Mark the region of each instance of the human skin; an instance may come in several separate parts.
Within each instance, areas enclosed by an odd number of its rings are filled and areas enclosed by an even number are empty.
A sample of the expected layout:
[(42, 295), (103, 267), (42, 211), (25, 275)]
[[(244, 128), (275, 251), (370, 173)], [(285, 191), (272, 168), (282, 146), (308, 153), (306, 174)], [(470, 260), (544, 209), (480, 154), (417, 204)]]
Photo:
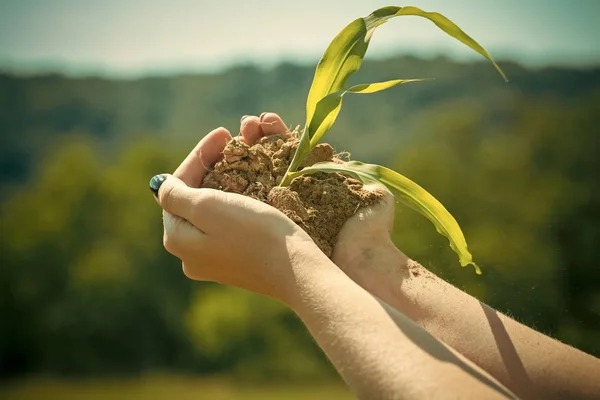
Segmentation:
[(393, 222), (393, 199), (387, 198), (381, 203), (369, 209), (362, 210), (344, 225), (331, 258), (352, 279), (371, 293), (382, 299), (488, 372), (521, 398), (526, 399), (600, 399), (600, 360), (532, 329), (504, 315), (433, 274), (401, 252), (391, 241), (389, 231)]
[[(332, 260), (352, 279), (367, 290), (413, 320), (435, 336), (481, 367), (522, 398), (567, 398), (600, 399), (600, 360), (540, 333), (502, 314), (446, 282), (403, 254), (392, 242), (390, 238), (394, 215), (394, 199), (389, 193), (379, 204), (361, 210), (344, 225), (332, 255)], [(269, 132), (284, 132), (283, 122), (277, 122), (277, 126), (271, 126)], [(251, 141), (255, 138), (256, 128), (248, 135)], [(273, 120), (281, 121), (274, 115)]]
[[(296, 312), (354, 393), (362, 399), (488, 398), (515, 398), (512, 394), (494, 379), (448, 346), (438, 340), (401, 313), (368, 292), (353, 281), (319, 250), (307, 234), (278, 210), (251, 198), (215, 190), (198, 188), (207, 168), (217, 160), (225, 144), (231, 139), (223, 128), (210, 132), (190, 154), (172, 176), (165, 175), (152, 181), (164, 218), (164, 247), (181, 260), (185, 275), (192, 279), (214, 281), (239, 287), (279, 300)], [(253, 122), (242, 123), (242, 137), (236, 140), (252, 141), (272, 130), (274, 134), (283, 124), (278, 116), (268, 115), (260, 117), (251, 117), (260, 131), (249, 129)]]

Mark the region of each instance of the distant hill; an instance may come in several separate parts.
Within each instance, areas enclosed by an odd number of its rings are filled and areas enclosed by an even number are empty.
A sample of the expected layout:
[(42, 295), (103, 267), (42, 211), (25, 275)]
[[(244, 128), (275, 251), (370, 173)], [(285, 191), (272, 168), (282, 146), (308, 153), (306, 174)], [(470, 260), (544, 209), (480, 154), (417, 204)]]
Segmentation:
[[(109, 146), (147, 135), (156, 135), (190, 145), (217, 125), (236, 130), (240, 116), (269, 110), (280, 113), (289, 125), (303, 124), (304, 102), (313, 74), (313, 67), (282, 64), (271, 70), (261, 70), (253, 66), (237, 66), (218, 74), (193, 75), (147, 78), (132, 80), (112, 80), (96, 78), (72, 78), (56, 75), (28, 77), (0, 74), (0, 133), (3, 144), (0, 148), (0, 181), (18, 183), (27, 178), (31, 166), (57, 138), (67, 135), (91, 135)], [(435, 81), (406, 85), (377, 95), (348, 97), (338, 121), (328, 139), (341, 150), (351, 150), (355, 157), (368, 161), (383, 161), (420, 131), (420, 116), (448, 102), (464, 101), (479, 105), (489, 124), (502, 124), (511, 119), (511, 106), (517, 97), (540, 98), (554, 98), (561, 101), (582, 97), (600, 88), (600, 67), (586, 70), (555, 68), (530, 70), (511, 62), (501, 64), (511, 80), (506, 84), (488, 63), (459, 63), (443, 58), (427, 60), (404, 56), (380, 61), (367, 61), (353, 82), (366, 82), (396, 78), (434, 77)], [(367, 133), (372, 139), (352, 148), (356, 136)], [(388, 146), (393, 141), (399, 145)]]

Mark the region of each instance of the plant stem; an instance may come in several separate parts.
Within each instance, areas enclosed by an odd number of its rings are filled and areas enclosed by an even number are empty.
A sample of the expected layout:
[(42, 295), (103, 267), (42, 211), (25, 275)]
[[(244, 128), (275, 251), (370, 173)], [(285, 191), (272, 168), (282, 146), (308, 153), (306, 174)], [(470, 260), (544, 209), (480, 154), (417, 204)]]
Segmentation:
[(308, 137), (308, 130), (306, 125), (304, 128), (297, 147), (291, 162), (283, 178), (279, 185), (281, 187), (289, 186), (293, 178), (291, 173), (296, 172), (305, 156), (312, 150), (310, 147), (310, 141)]
[(291, 163), (283, 178), (279, 185), (279, 186), (284, 187), (289, 185), (293, 179), (292, 174), (292, 173), (296, 171), (301, 162), (301, 157), (298, 157), (299, 151), (298, 153), (298, 149), (295, 153)]

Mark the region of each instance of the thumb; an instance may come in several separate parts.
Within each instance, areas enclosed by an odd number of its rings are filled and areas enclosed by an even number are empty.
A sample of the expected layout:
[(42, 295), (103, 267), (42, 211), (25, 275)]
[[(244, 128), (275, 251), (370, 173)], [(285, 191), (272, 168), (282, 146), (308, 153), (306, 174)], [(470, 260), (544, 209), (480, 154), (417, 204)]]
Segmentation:
[(149, 186), (161, 208), (171, 214), (188, 221), (199, 228), (198, 223), (198, 213), (199, 203), (204, 194), (199, 190), (188, 187), (181, 179), (169, 174), (161, 174), (153, 177), (150, 181)]
[(379, 227), (385, 226), (388, 233), (392, 232), (394, 225), (395, 203), (395, 198), (392, 192), (386, 187), (382, 187), (378, 185), (365, 185), (364, 189), (374, 192), (378, 192), (382, 197), (374, 204), (366, 208), (367, 213), (362, 215), (360, 219), (368, 219), (374, 226)]

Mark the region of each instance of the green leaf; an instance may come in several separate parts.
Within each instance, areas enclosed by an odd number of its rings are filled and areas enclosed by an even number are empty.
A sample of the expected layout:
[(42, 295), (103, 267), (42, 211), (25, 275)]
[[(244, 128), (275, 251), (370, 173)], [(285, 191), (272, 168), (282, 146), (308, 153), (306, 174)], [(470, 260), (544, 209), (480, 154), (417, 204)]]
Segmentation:
[[(368, 84), (364, 84), (356, 85), (346, 90), (329, 94), (319, 101), (310, 126), (305, 127), (296, 151), (288, 169), (289, 172), (295, 171), (304, 157), (315, 147), (331, 127), (334, 123), (341, 109), (343, 96), (347, 93), (367, 94), (385, 90), (397, 85), (410, 82), (422, 81), (426, 79), (410, 79), (408, 80), (393, 80)], [(286, 173), (281, 183), (282, 187), (288, 185), (292, 178)], [(315, 132), (310, 138), (308, 132)]]
[(480, 268), (473, 262), (471, 253), (469, 252), (465, 238), (457, 222), (441, 203), (419, 185), (402, 175), (390, 169), (377, 165), (363, 163), (355, 161), (342, 163), (332, 162), (318, 163), (291, 174), (292, 179), (301, 175), (319, 172), (340, 172), (354, 177), (368, 184), (379, 182), (392, 191), (397, 199), (423, 215), (433, 223), (437, 231), (448, 239), (451, 247), (458, 255), (461, 266), (473, 265), (477, 274), (481, 274)]
[(367, 94), (385, 90), (394, 86), (410, 82), (422, 81), (425, 79), (410, 79), (406, 80), (393, 80), (369, 84), (362, 84), (354, 86), (346, 90), (332, 93), (326, 96), (317, 103), (315, 112), (308, 128), (308, 132), (311, 132), (310, 139), (310, 147), (308, 151), (317, 145), (334, 123), (341, 109), (343, 96), (347, 93), (352, 93)]
[(506, 81), (506, 77), (487, 51), (451, 21), (439, 13), (427, 12), (415, 7), (404, 7), (390, 6), (381, 8), (364, 18), (358, 18), (347, 26), (334, 38), (317, 66), (306, 104), (306, 124), (311, 141), (316, 132), (310, 129), (319, 102), (331, 93), (338, 92), (343, 90), (350, 76), (359, 70), (365, 55), (374, 30), (392, 18), (399, 16), (418, 16), (428, 19), (449, 35), (458, 40), (491, 61), (501, 75)]

